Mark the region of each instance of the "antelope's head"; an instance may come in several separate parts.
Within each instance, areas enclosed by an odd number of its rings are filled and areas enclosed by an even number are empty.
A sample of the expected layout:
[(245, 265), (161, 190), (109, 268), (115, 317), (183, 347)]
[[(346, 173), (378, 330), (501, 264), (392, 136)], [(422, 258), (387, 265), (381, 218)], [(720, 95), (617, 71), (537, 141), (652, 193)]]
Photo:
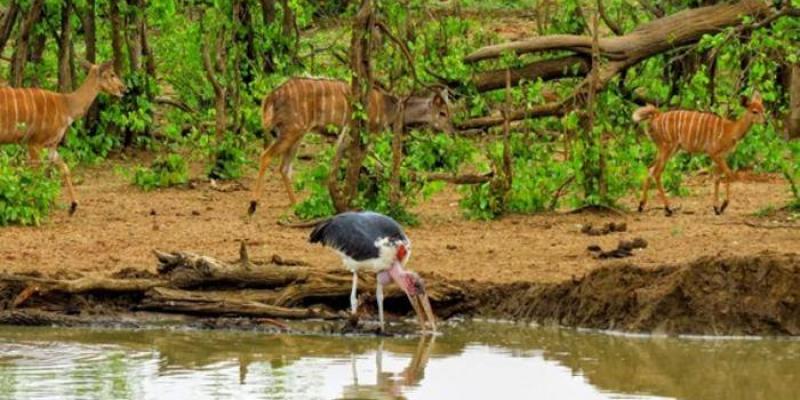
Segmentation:
[(413, 127), (416, 126), (429, 126), (436, 130), (449, 133), (454, 130), (450, 116), (449, 106), (446, 92), (443, 90), (426, 97), (416, 96), (409, 97), (405, 105), (404, 122), (405, 126)]
[(759, 123), (763, 123), (765, 110), (763, 105), (762, 100), (761, 94), (757, 91), (755, 91), (750, 99), (745, 103), (746, 111), (750, 116), (754, 122)]
[(90, 74), (96, 74), (99, 89), (103, 92), (120, 98), (122, 97), (126, 89), (126, 87), (116, 74), (113, 67), (113, 61), (109, 61), (99, 65), (94, 65), (84, 60), (83, 64), (88, 69)]

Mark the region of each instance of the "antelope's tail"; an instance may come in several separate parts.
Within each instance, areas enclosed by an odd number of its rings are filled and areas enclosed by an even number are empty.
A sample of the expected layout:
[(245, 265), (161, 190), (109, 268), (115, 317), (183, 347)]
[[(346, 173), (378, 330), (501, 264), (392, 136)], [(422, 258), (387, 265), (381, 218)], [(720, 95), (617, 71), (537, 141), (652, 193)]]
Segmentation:
[(633, 113), (632, 116), (633, 121), (638, 123), (639, 122), (651, 119), (655, 117), (661, 113), (655, 106), (647, 104), (649, 105), (636, 109)]
[(272, 94), (271, 94), (264, 97), (261, 107), (262, 115), (262, 126), (264, 130), (265, 134), (269, 134), (275, 137), (275, 132), (273, 131), (274, 107), (274, 103)]

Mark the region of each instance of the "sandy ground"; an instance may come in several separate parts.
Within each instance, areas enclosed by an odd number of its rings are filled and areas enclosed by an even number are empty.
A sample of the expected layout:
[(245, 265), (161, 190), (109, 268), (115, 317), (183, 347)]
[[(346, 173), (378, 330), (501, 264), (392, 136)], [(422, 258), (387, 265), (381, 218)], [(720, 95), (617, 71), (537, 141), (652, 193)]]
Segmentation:
[[(653, 266), (692, 260), (702, 255), (727, 254), (750, 254), (765, 250), (796, 253), (800, 248), (800, 222), (778, 221), (789, 228), (774, 228), (775, 218), (754, 217), (754, 213), (768, 206), (780, 206), (788, 200), (788, 187), (779, 179), (734, 184), (732, 204), (724, 216), (715, 216), (711, 210), (709, 177), (699, 176), (688, 179), (692, 196), (675, 199), (673, 204), (682, 207), (675, 217), (665, 218), (660, 208), (651, 208), (643, 214), (634, 213), (624, 216), (605, 216), (593, 214), (553, 214), (509, 217), (489, 222), (465, 220), (457, 204), (459, 196), (455, 190), (446, 190), (417, 208), (422, 224), (407, 231), (413, 243), (413, 256), (409, 264), (412, 269), (437, 272), (452, 279), (473, 279), (489, 282), (529, 281), (534, 282), (553, 282), (580, 276), (611, 261), (596, 260), (585, 248), (596, 243), (605, 248), (615, 247), (619, 240), (643, 237), (650, 245), (637, 253), (631, 260), (642, 266)], [(48, 275), (63, 270), (93, 274), (108, 275), (127, 267), (155, 269), (154, 249), (192, 251), (232, 261), (238, 259), (239, 241), (247, 240), (251, 259), (270, 259), (274, 253), (286, 258), (303, 260), (317, 266), (337, 268), (341, 265), (335, 254), (306, 242), (309, 230), (279, 226), (276, 222), (286, 211), (288, 200), (276, 176), (270, 176), (258, 212), (252, 220), (245, 218), (252, 178), (242, 179), (241, 184), (224, 184), (230, 191), (221, 191), (202, 181), (193, 187), (143, 192), (131, 186), (114, 168), (122, 162), (110, 161), (104, 165), (76, 171), (81, 183), (76, 186), (81, 205), (75, 217), (69, 217), (63, 206), (41, 227), (0, 227), (0, 271), (17, 272), (34, 270)], [(592, 237), (580, 233), (580, 224), (591, 223), (597, 225), (608, 221), (627, 222), (628, 232)], [(637, 202), (632, 196), (623, 202), (632, 209)], [(650, 208), (661, 206), (657, 201), (651, 200)]]

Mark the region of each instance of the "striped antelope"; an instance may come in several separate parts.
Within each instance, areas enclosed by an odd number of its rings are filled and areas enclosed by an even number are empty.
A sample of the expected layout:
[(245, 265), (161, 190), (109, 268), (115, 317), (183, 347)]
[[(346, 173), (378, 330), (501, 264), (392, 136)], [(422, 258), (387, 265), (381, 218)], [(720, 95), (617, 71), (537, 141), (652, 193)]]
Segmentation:
[(28, 147), (29, 161), (32, 166), (39, 166), (41, 149), (47, 149), (49, 161), (57, 165), (61, 171), (66, 184), (71, 203), (70, 208), (70, 215), (74, 214), (78, 205), (72, 185), (69, 168), (59, 155), (57, 149), (67, 129), (73, 121), (84, 115), (100, 91), (121, 97), (125, 88), (123, 84), (114, 73), (112, 63), (109, 62), (98, 66), (85, 62), (88, 72), (86, 80), (78, 89), (71, 93), (63, 94), (35, 88), (0, 88), (0, 144), (20, 144)]
[[(722, 214), (728, 206), (730, 198), (730, 182), (736, 178), (724, 159), (735, 147), (737, 142), (747, 134), (753, 123), (763, 122), (764, 110), (760, 94), (756, 91), (746, 105), (746, 112), (736, 121), (728, 120), (709, 113), (681, 110), (661, 112), (651, 105), (639, 108), (633, 114), (634, 122), (649, 121), (649, 134), (657, 147), (657, 156), (643, 185), (643, 192), (639, 207), (639, 212), (643, 211), (647, 202), (650, 179), (654, 179), (665, 208), (665, 214), (669, 217), (672, 213), (662, 185), (661, 178), (665, 165), (672, 155), (680, 149), (697, 154), (707, 153), (716, 165), (714, 187), (714, 212), (718, 215)], [(722, 205), (718, 207), (719, 185), (723, 173), (725, 177), (726, 196)]]
[[(347, 127), (351, 117), (350, 98), (350, 87), (346, 82), (337, 80), (309, 78), (292, 78), (277, 88), (262, 101), (262, 123), (265, 131), (272, 133), (276, 138), (260, 155), (260, 166), (249, 208), (249, 214), (254, 214), (261, 193), (264, 176), (272, 158), (278, 156), (282, 157), (280, 173), (291, 203), (295, 205), (296, 199), (291, 183), (292, 163), (302, 138), (308, 132), (314, 132), (325, 135), (327, 127), (334, 126), (340, 131)], [(369, 132), (377, 132), (391, 125), (402, 108), (404, 127), (429, 125), (438, 130), (452, 131), (448, 106), (445, 98), (440, 92), (426, 97), (411, 96), (401, 106), (399, 97), (375, 89), (371, 92), (367, 109)]]

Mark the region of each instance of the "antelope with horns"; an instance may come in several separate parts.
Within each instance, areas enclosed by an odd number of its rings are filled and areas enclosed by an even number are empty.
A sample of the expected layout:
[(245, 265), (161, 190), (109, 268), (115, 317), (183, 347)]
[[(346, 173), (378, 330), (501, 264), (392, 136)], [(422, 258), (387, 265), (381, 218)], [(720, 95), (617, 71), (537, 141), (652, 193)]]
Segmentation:
[(88, 70), (87, 78), (79, 88), (71, 93), (59, 93), (33, 88), (0, 88), (0, 144), (8, 144), (15, 143), (27, 146), (31, 166), (38, 166), (42, 149), (47, 149), (49, 161), (58, 166), (63, 175), (71, 202), (70, 215), (74, 214), (78, 206), (71, 180), (69, 168), (59, 155), (57, 149), (67, 129), (73, 121), (83, 116), (93, 102), (100, 91), (121, 97), (126, 88), (113, 71), (113, 64), (109, 62), (98, 66), (84, 62)]
[[(344, 81), (310, 78), (292, 78), (265, 97), (262, 103), (262, 123), (266, 132), (270, 132), (277, 138), (261, 153), (259, 171), (253, 191), (249, 211), (251, 215), (255, 212), (260, 195), (265, 173), (273, 157), (281, 156), (281, 176), (290, 201), (294, 205), (296, 200), (291, 181), (292, 163), (302, 138), (308, 132), (314, 132), (325, 135), (327, 127), (334, 126), (341, 130), (347, 127), (351, 117), (350, 97), (350, 86)], [(425, 97), (411, 96), (404, 101), (388, 93), (375, 89), (370, 94), (367, 110), (369, 132), (376, 132), (386, 128), (396, 120), (402, 110), (403, 127), (428, 125), (438, 130), (449, 132), (453, 130), (446, 100), (443, 94), (438, 93)]]
[[(639, 108), (633, 114), (634, 122), (649, 121), (649, 134), (657, 147), (657, 156), (643, 185), (643, 192), (639, 207), (639, 212), (643, 211), (647, 202), (649, 185), (651, 178), (655, 180), (659, 194), (664, 204), (666, 216), (671, 216), (672, 212), (662, 185), (661, 178), (665, 165), (674, 153), (681, 149), (690, 153), (707, 154), (715, 164), (714, 198), (713, 209), (717, 215), (722, 214), (728, 206), (730, 198), (730, 182), (736, 178), (726, 162), (726, 157), (735, 147), (738, 141), (746, 135), (753, 124), (763, 122), (764, 110), (760, 94), (756, 91), (750, 100), (745, 102), (746, 112), (736, 121), (728, 120), (709, 113), (681, 110), (671, 111), (660, 113), (652, 104)], [(724, 202), (719, 207), (719, 185), (723, 174), (725, 179), (726, 195)]]

